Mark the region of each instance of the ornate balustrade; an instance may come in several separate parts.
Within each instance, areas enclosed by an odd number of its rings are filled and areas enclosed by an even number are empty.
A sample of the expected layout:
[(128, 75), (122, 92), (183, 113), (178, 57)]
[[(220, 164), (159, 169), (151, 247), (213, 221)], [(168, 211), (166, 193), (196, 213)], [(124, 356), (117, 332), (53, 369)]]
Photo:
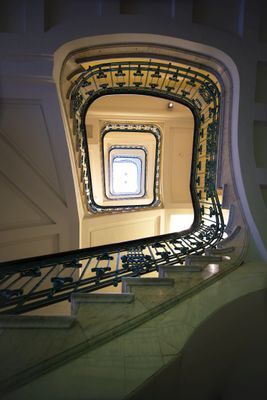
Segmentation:
[(192, 110), (195, 123), (193, 152), (190, 187), (195, 215), (193, 224), (189, 230), (160, 236), (61, 253), (51, 255), (1, 263), (0, 268), (0, 304), (1, 312), (7, 314), (18, 314), (69, 299), (73, 292), (91, 292), (110, 285), (117, 286), (123, 276), (138, 276), (157, 270), (160, 265), (178, 265), (182, 268), (186, 257), (193, 254), (201, 255), (209, 248), (215, 248), (222, 238), (225, 226), (216, 188), (216, 177), (220, 106), (220, 85), (215, 76), (211, 74), (206, 74), (198, 68), (177, 63), (170, 63), (156, 60), (136, 59), (132, 57), (127, 60), (99, 62), (91, 65), (85, 60), (81, 63), (82, 67), (69, 78), (70, 85), (68, 93), (70, 108), (70, 115), (73, 120), (73, 130), (78, 145), (79, 159), (85, 196), (89, 212), (97, 212), (92, 191), (88, 145), (86, 135), (85, 118), (89, 105), (100, 96), (127, 93), (142, 94), (161, 97), (184, 104)]

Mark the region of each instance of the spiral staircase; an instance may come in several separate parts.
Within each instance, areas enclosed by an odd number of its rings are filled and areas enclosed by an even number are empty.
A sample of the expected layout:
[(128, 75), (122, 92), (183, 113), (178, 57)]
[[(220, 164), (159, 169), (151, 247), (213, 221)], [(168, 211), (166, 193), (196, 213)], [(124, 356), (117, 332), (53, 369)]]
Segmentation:
[[(6, 399), (26, 398), (31, 390), (38, 391), (42, 399), (42, 387), (55, 379), (60, 381), (60, 374), (69, 368), (81, 368), (85, 358), (96, 375), (96, 383), (101, 378), (105, 384), (90, 383), (89, 398), (122, 398), (177, 355), (197, 325), (211, 313), (229, 301), (252, 289), (239, 284), (241, 266), (247, 247), (247, 231), (232, 176), (229, 131), (222, 129), (227, 117), (227, 106), (222, 95), (222, 85), (211, 71), (173, 57), (167, 61), (153, 57), (154, 53), (143, 55), (141, 47), (137, 58), (129, 48), (120, 50), (124, 58), (108, 54), (102, 59), (93, 60), (89, 50), (79, 54), (71, 54), (61, 75), (61, 80), (69, 84), (62, 86), (62, 96), (76, 164), (76, 170), (80, 178), (80, 193), (89, 214), (96, 215), (105, 213), (132, 212), (131, 207), (108, 209), (98, 206), (94, 198), (85, 122), (86, 113), (93, 101), (105, 95), (136, 94), (155, 96), (186, 105), (194, 114), (195, 128), (190, 187), (194, 210), (194, 221), (190, 229), (186, 231), (38, 257), (1, 263), (1, 324), (2, 356), (5, 360), (1, 375), (1, 390)], [(71, 316), (29, 315), (37, 310), (64, 302), (71, 301)], [(134, 376), (129, 360), (136, 361), (140, 357), (140, 375)], [(224, 224), (222, 206), (230, 210), (228, 224)], [(119, 287), (122, 292), (103, 293), (98, 289)], [(60, 391), (56, 393), (56, 398), (72, 398), (73, 394)], [(19, 353), (12, 350), (19, 339), (20, 345)], [(261, 281), (255, 280), (254, 288), (261, 288)], [(244, 270), (241, 277), (249, 276), (250, 270)], [(114, 371), (110, 371), (110, 362), (115, 363)], [(141, 125), (138, 129), (141, 133), (145, 128)]]

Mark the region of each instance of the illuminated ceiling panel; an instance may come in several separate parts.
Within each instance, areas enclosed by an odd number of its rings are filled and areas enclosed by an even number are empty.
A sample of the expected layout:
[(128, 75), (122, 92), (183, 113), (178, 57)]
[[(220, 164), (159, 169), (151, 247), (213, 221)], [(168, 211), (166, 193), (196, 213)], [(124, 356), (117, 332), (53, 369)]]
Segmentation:
[(155, 125), (149, 124), (123, 123), (106, 123), (101, 130), (99, 140), (90, 146), (90, 167), (92, 180), (94, 212), (120, 211), (130, 211), (138, 208), (155, 207), (160, 204), (159, 182), (160, 176), (159, 172), (160, 164), (161, 137), (159, 128)]
[(109, 171), (108, 178), (109, 182), (105, 182), (106, 190), (106, 196), (109, 198), (139, 198), (144, 196), (146, 192), (145, 182), (146, 184), (146, 149), (132, 146), (131, 148), (117, 146), (111, 148), (109, 154)]

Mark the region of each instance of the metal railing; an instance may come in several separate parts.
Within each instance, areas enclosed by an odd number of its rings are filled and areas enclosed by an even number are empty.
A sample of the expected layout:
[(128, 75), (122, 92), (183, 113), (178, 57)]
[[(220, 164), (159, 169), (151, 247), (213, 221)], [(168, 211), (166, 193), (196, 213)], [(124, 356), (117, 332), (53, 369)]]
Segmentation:
[(70, 107), (70, 114), (73, 119), (74, 132), (79, 147), (80, 163), (84, 190), (89, 210), (98, 211), (93, 197), (88, 146), (85, 127), (85, 115), (90, 104), (99, 97), (109, 94), (131, 93), (162, 97), (182, 103), (191, 109), (195, 121), (195, 125), (190, 187), (195, 217), (190, 230), (120, 243), (7, 262), (0, 263), (0, 308), (2, 314), (19, 314), (69, 299), (73, 292), (91, 292), (110, 285), (117, 286), (123, 276), (139, 276), (157, 270), (160, 265), (180, 265), (182, 269), (186, 256), (194, 254), (203, 255), (206, 248), (215, 248), (223, 236), (225, 226), (216, 188), (216, 176), (220, 105), (220, 85), (212, 74), (205, 74), (200, 69), (172, 63), (132, 59), (124, 62), (106, 62), (89, 67), (82, 72), (73, 75), (69, 91)]

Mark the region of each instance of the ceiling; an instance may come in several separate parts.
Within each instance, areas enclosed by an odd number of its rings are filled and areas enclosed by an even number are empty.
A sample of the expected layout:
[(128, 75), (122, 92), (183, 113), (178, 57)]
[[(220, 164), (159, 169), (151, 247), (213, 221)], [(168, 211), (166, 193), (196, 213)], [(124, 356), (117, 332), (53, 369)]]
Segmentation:
[(136, 117), (140, 118), (143, 117), (150, 120), (161, 119), (173, 120), (179, 118), (191, 118), (192, 114), (190, 110), (182, 104), (173, 102), (173, 109), (167, 108), (170, 101), (161, 98), (143, 95), (131, 94), (123, 94), (117, 95), (107, 95), (100, 98), (93, 102), (87, 115), (87, 119), (95, 115), (103, 115), (111, 117)]
[[(191, 208), (192, 204), (190, 190), (190, 180), (194, 125), (194, 121), (192, 113), (187, 107), (179, 103), (173, 103), (173, 108), (168, 108), (169, 101), (161, 98), (136, 94), (117, 94), (115, 95), (108, 95), (98, 98), (89, 108), (86, 115), (86, 124), (92, 175), (93, 185), (98, 201), (105, 201), (103, 196), (104, 190), (102, 190), (104, 175), (101, 171), (103, 168), (102, 164), (101, 141), (101, 131), (105, 125), (110, 122), (115, 123), (149, 123), (158, 126), (161, 132), (162, 142), (160, 165), (160, 193), (161, 207), (166, 208)], [(131, 144), (140, 145), (141, 136), (137, 140), (137, 136), (134, 132), (130, 139), (120, 132), (116, 138), (116, 144), (127, 144), (131, 138)], [(146, 143), (142, 140), (142, 146), (146, 146)], [(147, 149), (151, 145), (147, 142)]]

